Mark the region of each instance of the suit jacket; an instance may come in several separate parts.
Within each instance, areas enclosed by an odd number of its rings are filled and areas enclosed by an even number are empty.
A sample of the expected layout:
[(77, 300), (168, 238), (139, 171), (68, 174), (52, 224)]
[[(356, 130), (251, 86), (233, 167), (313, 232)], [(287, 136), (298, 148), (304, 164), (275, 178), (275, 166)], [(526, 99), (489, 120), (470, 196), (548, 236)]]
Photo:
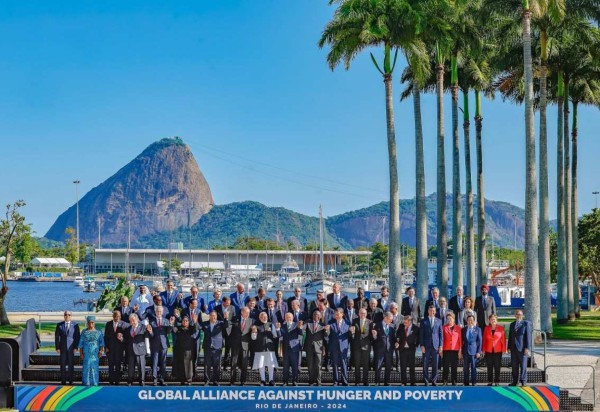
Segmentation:
[(222, 300), (221, 299), (217, 300), (214, 300), (214, 299), (210, 301), (207, 307), (206, 313), (208, 314), (212, 311), (218, 306), (222, 304)]
[[(401, 324), (397, 330), (397, 341), (399, 344), (399, 349), (411, 350), (413, 353), (420, 344), (419, 338), (420, 334), (419, 327), (413, 324), (411, 326), (407, 337), (405, 325)], [(405, 348), (406, 344), (408, 344), (408, 348)]]
[(330, 321), (334, 319), (335, 311), (332, 309), (328, 307), (327, 306), (322, 314), (322, 321), (324, 324), (328, 324)]
[(467, 327), (463, 328), (462, 336), (463, 342), (463, 356), (470, 355), (472, 356), (478, 354), (482, 353), (482, 335), (480, 327), (475, 326), (472, 330), (470, 337), (468, 332), (469, 328)]
[[(197, 297), (196, 295), (197, 303), (197, 307), (200, 311), (204, 308), (205, 302), (203, 298), (198, 295)], [(183, 299), (182, 306), (185, 308), (189, 307), (190, 303), (190, 301), (193, 297), (191, 294)]]
[(361, 331), (361, 321), (359, 317), (353, 320), (352, 324), (355, 328), (355, 332), (352, 336), (351, 345), (353, 351), (358, 350), (365, 350), (370, 351), (372, 344), (372, 336), (371, 332), (372, 328), (372, 323), (369, 319), (365, 319), (364, 322), (363, 328)]
[(258, 295), (254, 298), (256, 301), (256, 308), (261, 311), (264, 311), (266, 308), (267, 307), (266, 302), (267, 297), (266, 296), (261, 299), (260, 299)]
[(203, 322), (199, 325), (204, 333), (203, 344), (203, 349), (206, 351), (210, 351), (211, 349), (215, 349), (219, 350), (223, 348), (224, 340), (224, 334), (226, 330), (229, 325), (227, 320), (223, 321), (216, 320), (218, 321), (213, 325), (212, 331), (210, 321)]
[(354, 307), (356, 310), (360, 310), (362, 308), (368, 308), (368, 299), (364, 298), (360, 299), (358, 297), (353, 299), (354, 301)]
[(353, 308), (352, 310), (352, 314), (351, 314), (349, 309), (345, 309), (344, 312), (344, 318), (348, 323), (352, 324), (353, 320), (358, 318), (358, 314), (357, 310)]
[(410, 305), (410, 298), (407, 296), (403, 298), (401, 306), (401, 314), (404, 316), (412, 316), (412, 320), (414, 325), (418, 325), (421, 319), (421, 310), (419, 300), (416, 296), (413, 299), (413, 306)]
[(168, 309), (169, 313), (174, 313), (174, 309), (178, 306), (178, 302), (177, 297), (179, 293), (177, 290), (173, 290), (170, 294), (166, 290), (162, 292), (161, 291), (160, 295), (162, 302), (163, 306), (164, 306)]
[(485, 300), (485, 303), (482, 299), (482, 296), (478, 296), (475, 301), (475, 305), (474, 309), (477, 313), (477, 323), (479, 327), (483, 327), (489, 324), (489, 315), (497, 313), (496, 308), (495, 300), (488, 294)]
[(257, 327), (257, 335), (252, 345), (255, 352), (264, 352), (268, 351), (272, 352), (276, 350), (275, 341), (276, 336), (277, 338), (277, 333), (273, 325), (268, 322), (263, 324), (259, 322), (255, 324)]
[(305, 333), (304, 349), (308, 352), (311, 351), (321, 352), (323, 347), (323, 341), (325, 337), (325, 325), (322, 323), (318, 323), (315, 331), (314, 323), (312, 320), (302, 326)]
[[(145, 337), (151, 337), (151, 333), (147, 331), (145, 326), (141, 322), (134, 328), (132, 324), (125, 328), (124, 333), (129, 355), (146, 356), (146, 350)], [(136, 332), (134, 336), (132, 336), (132, 331)]]
[(400, 313), (396, 313), (396, 315), (393, 315), (392, 322), (391, 322), (395, 329), (398, 330), (399, 326), (403, 323), (403, 317)]
[(194, 325), (194, 322), (192, 316), (194, 314), (198, 316), (198, 322), (202, 322), (202, 310), (198, 307), (192, 312), (189, 306), (182, 311), (181, 312), (180, 319), (178, 319), (178, 321), (182, 321), (180, 320), (187, 316), (189, 320), (190, 324), (190, 326)]
[(502, 353), (506, 352), (506, 336), (504, 327), (498, 324), (497, 324), (493, 334), (491, 325), (485, 326), (483, 333), (483, 352), (488, 353)]
[(75, 322), (71, 321), (68, 331), (64, 321), (57, 324), (55, 331), (55, 349), (59, 349), (64, 352), (68, 351), (72, 351), (78, 348), (80, 337), (80, 330), (79, 325)]
[[(147, 308), (146, 309), (143, 313), (138, 313), (140, 320), (147, 319), (150, 321), (152, 320), (156, 320), (155, 304)], [(170, 317), (173, 313), (174, 315), (174, 311), (169, 311), (167, 307), (163, 305), (163, 316), (166, 317)]]
[(438, 350), (443, 344), (443, 339), (442, 326), (441, 322), (438, 318), (434, 318), (434, 322), (435, 323), (431, 324), (429, 317), (424, 317), (420, 324), (420, 336), (419, 338), (420, 344), (429, 350), (431, 349)]
[(327, 294), (326, 298), (328, 302), (328, 306), (333, 309), (341, 308), (345, 309), (347, 306), (346, 302), (348, 298), (345, 294), (341, 293), (340, 294), (339, 301), (337, 305), (335, 305), (335, 301), (333, 292), (329, 294)]
[(531, 352), (532, 338), (532, 327), (531, 322), (526, 320), (522, 320), (518, 328), (516, 325), (516, 321), (512, 322), (509, 327), (508, 350), (522, 352), (527, 348)]
[(246, 291), (242, 294), (238, 296), (238, 292), (236, 291), (230, 295), (231, 302), (231, 306), (235, 308), (237, 314), (239, 315), (241, 308), (247, 305), (247, 304), (250, 299), (250, 297)]
[(386, 335), (384, 322), (380, 322), (375, 325), (373, 329), (376, 330), (377, 334), (373, 341), (373, 345), (375, 348), (376, 353), (380, 353), (387, 352), (393, 353), (395, 349), (394, 345), (396, 342), (396, 330), (392, 324), (389, 325), (387, 334)]
[(308, 302), (306, 298), (302, 296), (298, 299), (294, 296), (287, 298), (287, 311), (291, 311), (292, 307), (291, 302), (294, 300), (298, 300), (300, 304), (300, 311), (307, 313), (308, 313), (309, 309), (309, 307)]
[(120, 305), (119, 306), (114, 308), (113, 311), (118, 310), (121, 314), (121, 319), (124, 320), (128, 320), (130, 315), (134, 313), (135, 313), (132, 307), (130, 306), (128, 306), (124, 308)]
[(307, 315), (305, 312), (301, 311), (297, 312), (299, 313), (290, 312), (294, 315), (294, 322), (303, 321), (307, 320)]
[(280, 312), (282, 317), (286, 316), (285, 315), (288, 311), (288, 303), (282, 300), (281, 302), (276, 301), (275, 304), (275, 310), (279, 311)]
[(382, 321), (383, 319), (383, 311), (378, 307), (373, 310), (372, 311), (369, 307), (367, 310), (367, 318), (376, 323)]
[(427, 313), (427, 308), (431, 305), (433, 304), (436, 308), (436, 312), (439, 307), (440, 307), (439, 302), (439, 297), (437, 301), (432, 300), (434, 299), (429, 299), (426, 301), (425, 308), (425, 313)]
[[(230, 304), (226, 309), (220, 304), (214, 309), (217, 314), (217, 320), (223, 322), (225, 319), (225, 314), (229, 313), (228, 314), (228, 321), (232, 321), (236, 316), (236, 308)], [(231, 324), (229, 323), (227, 327), (224, 329), (225, 337), (229, 336)], [(237, 316), (239, 317), (239, 313)]]
[(460, 312), (463, 308), (464, 302), (464, 295), (462, 296), (460, 304), (459, 304), (457, 295), (456, 295), (451, 298), (450, 298), (448, 306), (450, 310), (454, 312), (456, 318), (458, 318)]
[(276, 309), (272, 309), (272, 311), (271, 311), (267, 309), (267, 310), (262, 311), (268, 314), (267, 315), (268, 322), (275, 324), (276, 322), (282, 323), (284, 322), (284, 318), (282, 313)]
[[(230, 343), (232, 347), (240, 346), (244, 351), (248, 351), (250, 346), (251, 331), (251, 327), (255, 322), (252, 318), (248, 317), (245, 322), (243, 322), (241, 318), (235, 318), (231, 325), (230, 334), (228, 337)], [(242, 323), (244, 324), (244, 328), (242, 330)]]
[[(125, 347), (126, 343), (125, 338), (125, 331), (130, 325), (127, 323), (120, 320), (116, 323), (116, 332), (115, 329), (115, 324), (114, 319), (106, 323), (104, 333), (104, 337), (105, 347), (108, 353), (115, 351), (122, 351)], [(123, 341), (118, 341), (117, 336), (118, 332), (119, 333), (123, 334)]]
[(277, 335), (281, 337), (280, 342), (282, 345), (283, 352), (287, 354), (287, 351), (297, 352), (301, 351), (303, 336), (303, 328), (299, 328), (297, 323), (292, 323), (289, 329), (287, 323), (283, 323)]
[(150, 324), (152, 328), (152, 336), (150, 340), (150, 345), (151, 351), (167, 350), (170, 346), (168, 335), (170, 334), (172, 328), (169, 324), (168, 318), (162, 318), (160, 328), (158, 325), (158, 319), (151, 321)]
[(436, 317), (442, 321), (442, 325), (446, 325), (447, 324), (447, 320), (446, 315), (451, 312), (453, 312), (447, 307), (442, 309), (441, 307), (437, 309), (436, 310)]
[(328, 335), (328, 349), (330, 353), (343, 353), (348, 350), (349, 345), (350, 333), (349, 329), (350, 325), (343, 319), (341, 323), (341, 329), (338, 325), (337, 321), (334, 319), (329, 322), (330, 329)]
[(443, 350), (460, 351), (463, 345), (462, 338), (462, 328), (456, 324), (451, 328), (447, 325), (443, 325)]
[(382, 300), (383, 298), (378, 299), (377, 307), (381, 308), (384, 313), (387, 311), (389, 311), (389, 305), (395, 301), (388, 296), (387, 299), (384, 304)]
[(467, 325), (467, 318), (469, 315), (473, 315), (477, 321), (478, 318), (477, 313), (472, 309), (462, 309), (459, 313), (459, 314), (456, 320), (456, 323), (463, 327)]

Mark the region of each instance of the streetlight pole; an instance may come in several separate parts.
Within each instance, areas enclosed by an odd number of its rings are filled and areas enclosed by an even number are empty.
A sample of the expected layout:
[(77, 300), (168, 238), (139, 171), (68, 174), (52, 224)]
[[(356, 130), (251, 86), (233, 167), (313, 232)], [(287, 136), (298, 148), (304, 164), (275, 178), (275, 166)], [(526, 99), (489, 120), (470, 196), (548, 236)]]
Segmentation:
[(514, 250), (518, 249), (517, 248), (517, 227), (516, 214), (513, 214), (514, 230)]
[(598, 207), (598, 194), (600, 194), (600, 192), (598, 191), (593, 191), (592, 194), (595, 195), (595, 209), (599, 208)]
[(80, 183), (80, 180), (74, 180), (73, 183), (75, 184), (76, 192), (76, 260), (78, 264), (79, 262), (79, 204), (78, 187)]

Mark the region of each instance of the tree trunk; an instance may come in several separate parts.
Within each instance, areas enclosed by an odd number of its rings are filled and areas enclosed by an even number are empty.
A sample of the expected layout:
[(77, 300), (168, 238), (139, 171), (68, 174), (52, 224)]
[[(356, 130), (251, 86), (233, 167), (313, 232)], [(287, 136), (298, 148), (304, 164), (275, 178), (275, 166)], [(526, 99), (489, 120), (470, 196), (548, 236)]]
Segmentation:
[(475, 263), (474, 240), (474, 222), (473, 199), (473, 195), (471, 171), (470, 132), (469, 113), (469, 106), (468, 99), (469, 95), (468, 90), (463, 90), (463, 107), (464, 119), (463, 123), (464, 137), (465, 159), (466, 189), (466, 203), (467, 209), (466, 213), (467, 217), (466, 226), (466, 270), (467, 290), (464, 292), (471, 296), (476, 296), (476, 280)]
[(453, 264), (452, 289), (455, 293), (457, 286), (464, 286), (462, 258), (463, 252), (462, 241), (462, 222), (460, 174), (460, 152), (459, 148), (460, 140), (459, 135), (458, 112), (458, 84), (452, 85), (452, 115), (453, 137), (453, 232)]
[(547, 83), (546, 50), (547, 44), (545, 32), (542, 32), (542, 54), (540, 84), (540, 146), (539, 150), (540, 168), (539, 196), (540, 198), (540, 221), (539, 226), (540, 234), (539, 257), (540, 283), (540, 307), (541, 329), (550, 335), (552, 331), (551, 308), (550, 248), (549, 237), (549, 207), (548, 184), (548, 159), (547, 136), (547, 119), (546, 115), (547, 103)]
[(564, 131), (563, 135), (564, 155), (564, 173), (565, 177), (564, 184), (564, 195), (563, 200), (565, 204), (565, 218), (564, 223), (565, 229), (564, 246), (566, 259), (565, 262), (565, 271), (568, 281), (568, 286), (569, 320), (575, 320), (575, 299), (576, 291), (574, 287), (572, 267), (572, 253), (571, 249), (572, 243), (571, 216), (571, 180), (570, 157), (569, 108), (569, 75), (565, 73), (564, 80), (564, 86), (563, 125)]
[(425, 302), (428, 297), (428, 266), (427, 243), (426, 195), (425, 184), (424, 153), (420, 95), (420, 91), (416, 83), (413, 89), (414, 117), (415, 123), (416, 172), (416, 252), (417, 294), (420, 301)]
[(400, 289), (401, 283), (401, 259), (399, 247), (400, 243), (399, 188), (397, 165), (396, 143), (395, 134), (393, 102), (392, 79), (391, 74), (385, 74), (384, 79), (386, 98), (386, 117), (389, 167), (390, 183), (390, 208), (389, 231), (389, 284), (391, 297), (397, 301), (401, 301), (402, 293)]
[(578, 102), (574, 101), (573, 104), (573, 116), (572, 139), (572, 179), (571, 202), (571, 218), (572, 240), (571, 246), (572, 258), (572, 264), (574, 299), (574, 309), (576, 317), (580, 318), (579, 293), (579, 278), (578, 255), (578, 199), (577, 176), (577, 144), (578, 122)]
[(4, 286), (3, 285), (0, 289), (0, 324), (1, 326), (10, 325), (10, 321), (9, 321), (7, 312), (5, 308), (5, 298), (8, 291), (8, 287)]
[(565, 231), (564, 184), (564, 150), (563, 145), (564, 141), (563, 136), (563, 106), (564, 102), (562, 73), (559, 72), (558, 89), (557, 94), (558, 98), (557, 135), (557, 324), (563, 324), (568, 322), (569, 314), (568, 291), (568, 281), (566, 277), (565, 264), (566, 258), (564, 246)]
[(540, 303), (539, 286), (538, 234), (537, 199), (536, 156), (536, 147), (534, 127), (533, 84), (531, 47), (531, 13), (527, 8), (523, 15), (523, 46), (525, 77), (525, 127), (526, 131), (525, 142), (526, 166), (525, 217), (525, 316), (532, 323), (534, 331), (540, 329), (540, 316), (539, 307)]
[(446, 204), (445, 160), (444, 145), (444, 126), (443, 121), (444, 115), (443, 100), (444, 92), (443, 88), (444, 76), (444, 65), (440, 64), (436, 66), (437, 82), (437, 129), (438, 133), (437, 150), (437, 272), (436, 283), (440, 291), (440, 296), (446, 297), (448, 292), (448, 276), (447, 253), (447, 227)]
[(482, 284), (487, 284), (486, 261), (486, 242), (485, 219), (485, 202), (484, 195), (482, 145), (482, 126), (481, 105), (481, 91), (475, 90), (476, 100), (475, 114), (476, 138), (477, 174), (477, 204), (478, 226), (477, 270), (477, 291)]

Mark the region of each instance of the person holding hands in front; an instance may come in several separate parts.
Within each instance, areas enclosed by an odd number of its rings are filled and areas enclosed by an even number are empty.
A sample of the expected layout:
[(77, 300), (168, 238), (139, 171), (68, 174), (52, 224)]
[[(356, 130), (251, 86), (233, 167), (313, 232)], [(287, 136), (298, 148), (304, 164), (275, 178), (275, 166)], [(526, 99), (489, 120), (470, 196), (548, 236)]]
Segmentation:
[(485, 357), (487, 368), (487, 374), (488, 386), (498, 386), (500, 381), (500, 373), (502, 357), (503, 353), (506, 352), (506, 337), (504, 327), (498, 324), (496, 314), (489, 315), (489, 323), (485, 328), (483, 334), (483, 352), (485, 353)]
[(467, 325), (463, 330), (463, 345), (462, 352), (464, 360), (464, 367), (463, 371), (464, 377), (463, 381), (465, 386), (471, 385), (475, 386), (477, 382), (477, 372), (476, 368), (477, 360), (480, 359), (483, 354), (482, 347), (482, 333), (480, 328), (476, 325), (475, 317), (471, 315), (467, 319)]

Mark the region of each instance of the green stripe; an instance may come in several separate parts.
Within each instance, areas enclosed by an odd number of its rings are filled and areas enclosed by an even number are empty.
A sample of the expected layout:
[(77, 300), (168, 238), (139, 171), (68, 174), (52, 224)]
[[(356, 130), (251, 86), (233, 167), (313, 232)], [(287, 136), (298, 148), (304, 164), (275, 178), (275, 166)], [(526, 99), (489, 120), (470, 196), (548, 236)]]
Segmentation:
[(534, 407), (528, 401), (512, 391), (506, 388), (498, 387), (492, 388), (501, 395), (510, 399), (515, 402), (516, 402), (522, 406), (524, 410), (529, 411), (534, 411), (538, 409)]
[(56, 411), (57, 410), (63, 410), (63, 405), (72, 397), (70, 396), (74, 396), (85, 389), (85, 387), (81, 387), (80, 386), (76, 387), (72, 387), (69, 391), (62, 395), (60, 400), (59, 401), (55, 406)]
[(57, 410), (68, 410), (72, 406), (79, 401), (88, 397), (101, 390), (103, 387), (90, 387), (85, 389), (79, 393), (74, 396), (70, 396), (62, 406), (61, 404), (61, 408)]

